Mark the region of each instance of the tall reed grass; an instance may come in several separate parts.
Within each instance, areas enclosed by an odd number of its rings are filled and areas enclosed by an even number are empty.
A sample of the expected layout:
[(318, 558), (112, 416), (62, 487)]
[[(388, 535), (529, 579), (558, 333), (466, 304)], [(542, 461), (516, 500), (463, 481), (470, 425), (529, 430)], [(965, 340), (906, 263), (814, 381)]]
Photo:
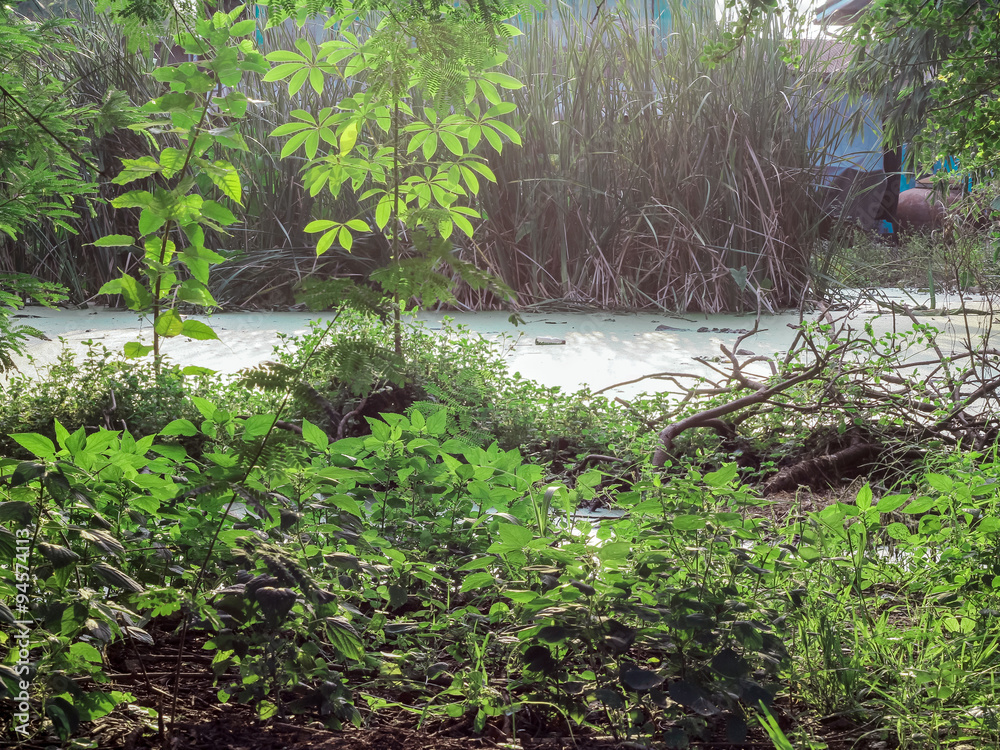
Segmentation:
[[(638, 12), (605, 9), (593, 19), (556, 2), (525, 24), (525, 35), (513, 41), (506, 71), (527, 84), (513, 95), (518, 108), (510, 121), (522, 134), (524, 146), (489, 155), (498, 184), (484, 184), (478, 203), (487, 217), (472, 240), (455, 249), (467, 259), (494, 272), (517, 293), (522, 306), (550, 302), (608, 307), (714, 311), (776, 308), (797, 303), (809, 290), (809, 259), (823, 219), (820, 177), (839, 136), (815, 134), (816, 122), (837, 123), (837, 118), (816, 118), (822, 100), (824, 62), (807, 48), (797, 68), (783, 62), (780, 43), (798, 33), (777, 18), (764, 35), (748, 41), (741, 51), (713, 69), (700, 60), (706, 45), (722, 38), (724, 27), (710, 8), (674, 4), (669, 34)], [(301, 183), (299, 158), (278, 159), (281, 143), (267, 135), (296, 108), (318, 110), (360, 90), (363, 80), (330, 80), (319, 97), (307, 87), (294, 98), (281, 86), (248, 80), (244, 92), (256, 103), (243, 126), (250, 152), (226, 155), (242, 173), (246, 195), (241, 226), (230, 235), (211, 238), (231, 259), (214, 274), (216, 298), (233, 303), (288, 298), (291, 285), (315, 269), (314, 238), (301, 232), (312, 218), (348, 219), (367, 212), (353, 194), (309, 196)], [(0, 262), (74, 284), (82, 298), (129, 263), (128, 256), (84, 245), (107, 233), (127, 233), (133, 217), (101, 207), (94, 216), (83, 212), (77, 237), (42, 226), (15, 250), (0, 247)], [(128, 53), (110, 22), (91, 14), (78, 25), (80, 55), (66, 78), (86, 81), (88, 97), (120, 89), (137, 105), (157, 95), (148, 59)], [(375, 238), (355, 246), (353, 254), (323, 259), (323, 273), (363, 273), (383, 261), (384, 243)], [(97, 159), (114, 172), (117, 158), (146, 153), (146, 145), (119, 134), (95, 140)], [(295, 34), (323, 34), (316, 27), (302, 32), (287, 25), (265, 31), (264, 50), (291, 48)], [(469, 307), (486, 307), (497, 301), (467, 289), (459, 297)]]
[(809, 257), (823, 218), (819, 177), (840, 134), (817, 135), (815, 109), (823, 105), (824, 62), (807, 51), (797, 69), (783, 62), (780, 46), (794, 31), (776, 18), (765, 35), (748, 41), (741, 51), (713, 69), (700, 60), (707, 43), (721, 40), (723, 29), (712, 8), (673, 6), (673, 28), (667, 36), (626, 10), (600, 14), (593, 22), (559, 3), (530, 23), (511, 49), (509, 72), (527, 84), (515, 94), (525, 145), (490, 160), (499, 184), (481, 197), (488, 219), (479, 238), (480, 253), (526, 303), (555, 299), (611, 307), (656, 307), (707, 312), (785, 306), (799, 301), (809, 285)]

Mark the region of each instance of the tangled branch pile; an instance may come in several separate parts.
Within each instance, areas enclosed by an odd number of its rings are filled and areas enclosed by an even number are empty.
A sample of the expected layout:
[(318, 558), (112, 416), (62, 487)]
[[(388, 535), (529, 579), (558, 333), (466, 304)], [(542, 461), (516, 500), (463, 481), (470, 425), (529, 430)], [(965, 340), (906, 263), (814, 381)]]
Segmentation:
[[(832, 483), (849, 474), (865, 473), (925, 457), (929, 452), (961, 448), (980, 452), (995, 442), (1000, 434), (1000, 351), (989, 345), (992, 315), (964, 315), (956, 351), (944, 351), (939, 329), (919, 320), (914, 309), (903, 306), (891, 313), (896, 317), (891, 332), (877, 335), (870, 319), (861, 320), (855, 308), (835, 318), (825, 311), (816, 322), (799, 324), (793, 344), (783, 359), (738, 356), (739, 344), (758, 329), (740, 338), (732, 349), (722, 346), (726, 367), (701, 360), (720, 376), (715, 380), (679, 373), (662, 373), (648, 377), (669, 380), (683, 393), (678, 407), (665, 418), (669, 423), (661, 430), (653, 464), (663, 467), (677, 447), (676, 442), (688, 429), (710, 427), (731, 445), (748, 446), (779, 469), (762, 484), (764, 493)], [(760, 375), (761, 363), (770, 372)]]

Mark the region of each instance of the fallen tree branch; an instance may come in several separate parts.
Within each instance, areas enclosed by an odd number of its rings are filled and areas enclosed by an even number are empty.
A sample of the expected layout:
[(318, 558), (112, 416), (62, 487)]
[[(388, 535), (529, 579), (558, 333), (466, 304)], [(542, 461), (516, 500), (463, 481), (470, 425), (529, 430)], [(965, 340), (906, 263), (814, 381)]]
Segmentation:
[(861, 442), (849, 446), (835, 453), (805, 460), (783, 469), (761, 486), (761, 493), (765, 496), (774, 492), (795, 490), (801, 485), (813, 485), (818, 482), (832, 483), (847, 469), (877, 458), (883, 449), (880, 445), (868, 442)]
[[(783, 381), (730, 402), (700, 412), (667, 426), (658, 434), (662, 445), (655, 450), (652, 463), (656, 467), (663, 467), (673, 448), (673, 441), (686, 430), (698, 427), (711, 427), (718, 431), (719, 425), (724, 424), (721, 418), (750, 406), (765, 402), (779, 393), (816, 377), (825, 369), (828, 359), (823, 359), (804, 371)], [(838, 347), (830, 352), (831, 357), (841, 351), (843, 347)], [(728, 431), (733, 429), (727, 425)]]

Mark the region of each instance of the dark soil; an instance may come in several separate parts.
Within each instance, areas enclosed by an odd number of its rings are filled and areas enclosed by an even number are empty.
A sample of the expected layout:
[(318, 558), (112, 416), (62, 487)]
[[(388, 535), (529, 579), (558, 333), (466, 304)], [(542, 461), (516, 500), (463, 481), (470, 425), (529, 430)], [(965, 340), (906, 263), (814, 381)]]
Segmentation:
[[(77, 736), (89, 738), (102, 750), (476, 750), (483, 748), (521, 748), (525, 750), (594, 750), (663, 748), (637, 739), (618, 739), (576, 726), (570, 727), (547, 714), (524, 711), (518, 714), (516, 727), (506, 716), (490, 721), (479, 736), (473, 730), (471, 716), (449, 719), (432, 719), (420, 725), (419, 716), (403, 710), (370, 713), (359, 699), (362, 727), (346, 726), (340, 731), (329, 731), (316, 717), (293, 716), (261, 722), (250, 705), (218, 703), (216, 685), (210, 668), (211, 652), (204, 650), (205, 634), (191, 631), (181, 663), (176, 725), (161, 727), (136, 707), (152, 707), (169, 718), (179, 642), (176, 622), (157, 621), (148, 627), (155, 643), (126, 648), (119, 642), (108, 649), (108, 689), (130, 693), (136, 698), (131, 705), (123, 705), (104, 718), (79, 728)], [(781, 700), (776, 708), (782, 728), (787, 731), (798, 722), (810, 722), (813, 735), (823, 736), (829, 750), (864, 750), (887, 745), (870, 745), (860, 738), (870, 729), (844, 717), (812, 718), (809, 708)], [(722, 726), (711, 726), (706, 740), (693, 740), (689, 747), (710, 750), (772, 750), (774, 746), (760, 728), (752, 728), (747, 740), (738, 744), (727, 742)], [(44, 750), (59, 745), (55, 738), (39, 738), (17, 745), (25, 750)]]

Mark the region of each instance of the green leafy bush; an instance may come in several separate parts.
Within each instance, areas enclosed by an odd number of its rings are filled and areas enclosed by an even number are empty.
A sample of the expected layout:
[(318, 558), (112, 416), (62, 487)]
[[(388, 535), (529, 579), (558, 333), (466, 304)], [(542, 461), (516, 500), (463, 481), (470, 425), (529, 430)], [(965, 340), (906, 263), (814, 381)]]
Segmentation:
[(56, 361), (36, 375), (23, 373), (14, 375), (5, 386), (4, 398), (0, 403), (0, 454), (16, 455), (21, 451), (8, 435), (20, 432), (36, 432), (54, 440), (53, 422), (57, 420), (74, 433), (80, 427), (92, 433), (100, 429), (126, 430), (139, 437), (155, 434), (173, 419), (198, 414), (188, 395), (188, 388), (200, 388), (196, 378), (182, 376), (177, 368), (165, 368), (158, 375), (151, 362), (127, 360), (103, 347), (91, 346), (80, 360), (68, 349), (64, 349)]

